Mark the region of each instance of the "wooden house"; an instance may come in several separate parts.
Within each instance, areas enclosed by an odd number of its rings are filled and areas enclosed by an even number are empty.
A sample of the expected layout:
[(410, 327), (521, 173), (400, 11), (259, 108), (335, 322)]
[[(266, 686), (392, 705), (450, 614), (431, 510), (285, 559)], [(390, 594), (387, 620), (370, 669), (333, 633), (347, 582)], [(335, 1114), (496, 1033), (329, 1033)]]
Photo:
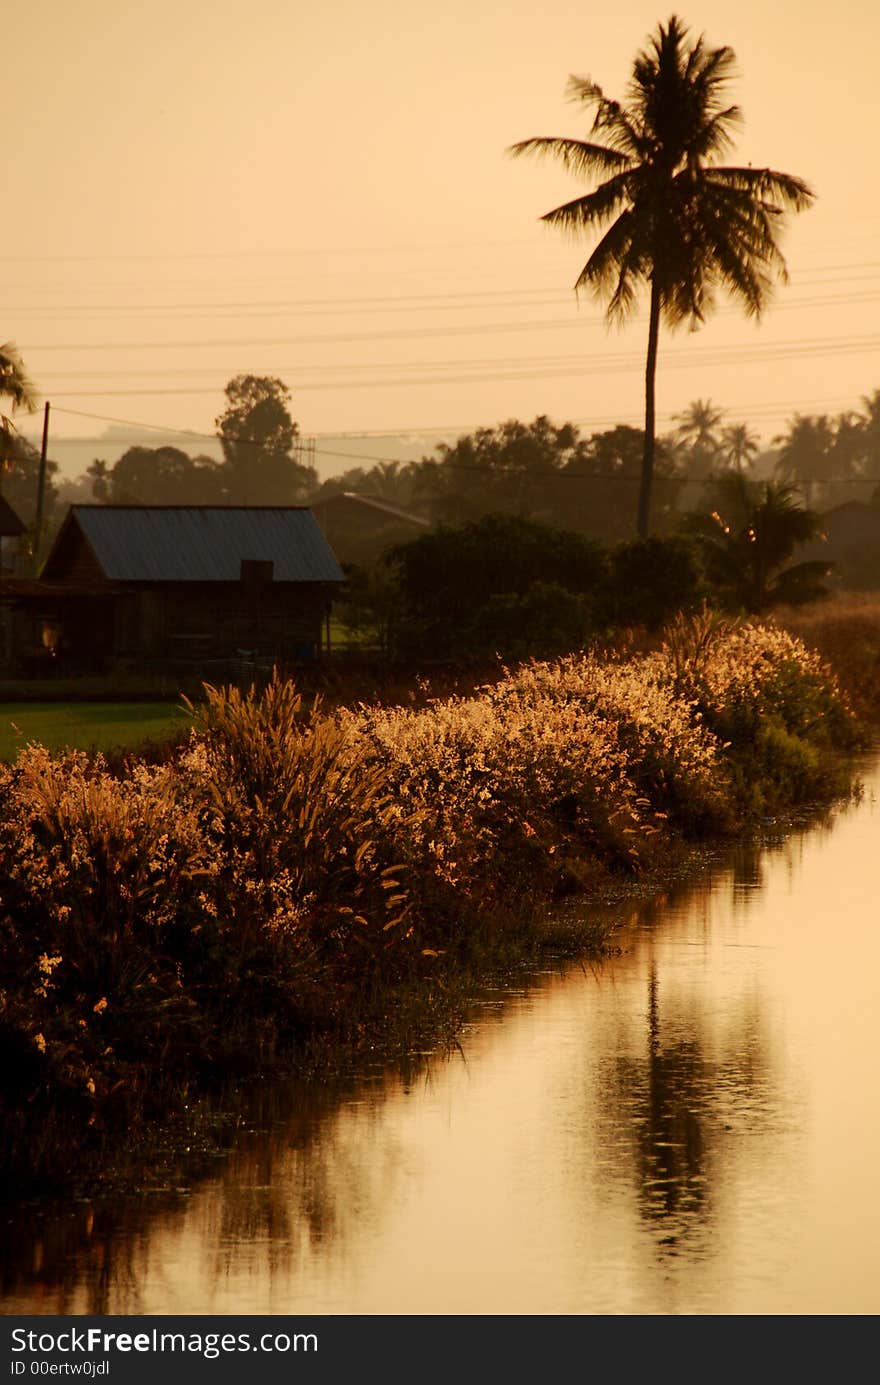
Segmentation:
[(333, 591), (344, 576), (311, 511), (300, 507), (119, 506), (75, 505), (69, 511), (47, 557), (39, 581), (3, 582), (0, 598), (13, 608), (15, 650), (24, 665), (46, 662), (72, 669), (145, 668), (204, 668), (206, 677), (225, 674), (237, 663), (266, 664), (308, 660), (317, 656)]

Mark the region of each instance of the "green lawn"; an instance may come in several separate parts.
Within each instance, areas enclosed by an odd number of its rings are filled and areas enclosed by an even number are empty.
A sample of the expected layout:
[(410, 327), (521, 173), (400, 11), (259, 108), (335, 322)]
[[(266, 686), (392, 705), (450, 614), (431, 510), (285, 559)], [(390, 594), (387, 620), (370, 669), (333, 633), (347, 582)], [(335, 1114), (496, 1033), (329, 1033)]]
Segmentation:
[(54, 752), (65, 747), (104, 750), (138, 745), (147, 740), (160, 740), (186, 724), (186, 714), (180, 706), (168, 701), (139, 702), (0, 703), (0, 762), (14, 759), (19, 749), (30, 741), (38, 741)]

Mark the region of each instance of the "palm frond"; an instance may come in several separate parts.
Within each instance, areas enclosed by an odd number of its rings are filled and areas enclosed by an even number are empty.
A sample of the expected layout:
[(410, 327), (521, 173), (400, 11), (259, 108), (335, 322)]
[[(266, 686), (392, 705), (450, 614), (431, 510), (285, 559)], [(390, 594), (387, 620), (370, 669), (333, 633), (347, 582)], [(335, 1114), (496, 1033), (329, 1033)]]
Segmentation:
[(0, 395), (4, 395), (12, 400), (13, 409), (22, 408), (32, 413), (38, 405), (38, 395), (34, 384), (28, 374), (19, 350), (12, 341), (0, 345)]
[(629, 173), (625, 171), (608, 180), (593, 192), (564, 204), (543, 215), (541, 219), (566, 231), (576, 232), (601, 226), (622, 207), (631, 201), (631, 181)]
[(800, 213), (809, 208), (815, 199), (815, 193), (803, 179), (768, 168), (755, 169), (751, 167), (712, 167), (704, 171), (707, 180), (746, 192), (763, 203), (771, 199), (783, 209)]
[(589, 178), (596, 174), (612, 173), (630, 167), (631, 161), (626, 155), (605, 146), (563, 137), (534, 137), (509, 146), (508, 153), (515, 157), (534, 154), (540, 158), (552, 158), (562, 163), (566, 170), (580, 177)]
[(648, 151), (644, 135), (632, 121), (631, 114), (618, 102), (606, 97), (601, 87), (590, 79), (571, 75), (565, 89), (567, 99), (585, 106), (595, 108), (592, 129), (593, 134), (602, 133), (608, 135), (610, 146), (632, 158), (643, 158)]
[(607, 230), (582, 269), (575, 284), (575, 291), (588, 290), (599, 297), (610, 296), (606, 312), (609, 321), (622, 322), (635, 309), (639, 291), (649, 282), (650, 264), (642, 252), (638, 243), (636, 217), (631, 209), (621, 214)]
[(712, 157), (720, 157), (733, 147), (732, 128), (742, 125), (743, 119), (741, 108), (736, 105), (731, 105), (713, 115), (701, 124), (690, 139), (688, 153), (689, 158), (702, 161)]

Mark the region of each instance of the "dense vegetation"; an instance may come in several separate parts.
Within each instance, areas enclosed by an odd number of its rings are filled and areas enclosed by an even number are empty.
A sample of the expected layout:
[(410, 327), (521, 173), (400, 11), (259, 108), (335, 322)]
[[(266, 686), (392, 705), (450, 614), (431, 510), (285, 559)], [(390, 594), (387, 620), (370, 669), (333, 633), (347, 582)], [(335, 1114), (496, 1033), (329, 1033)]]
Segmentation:
[(359, 706), (330, 712), (302, 702), (292, 684), (275, 678), (264, 691), (210, 690), (187, 744), (156, 765), (135, 760), (118, 773), (80, 752), (56, 758), (34, 745), (0, 773), (0, 1075), (3, 1150), (16, 1177), (71, 1177), (89, 1149), (179, 1105), (206, 1077), (302, 1056), (314, 1043), (382, 1041), (393, 1016), (417, 1001), (422, 1021), (446, 1005), (457, 978), (558, 944), (540, 906), (559, 895), (650, 875), (689, 839), (738, 829), (756, 815), (832, 794), (840, 785), (834, 754), (853, 741), (852, 721), (832, 675), (801, 643), (779, 630), (704, 615), (676, 621), (659, 651), (627, 657), (581, 653), (553, 662), (528, 662), (475, 694), (403, 706)]

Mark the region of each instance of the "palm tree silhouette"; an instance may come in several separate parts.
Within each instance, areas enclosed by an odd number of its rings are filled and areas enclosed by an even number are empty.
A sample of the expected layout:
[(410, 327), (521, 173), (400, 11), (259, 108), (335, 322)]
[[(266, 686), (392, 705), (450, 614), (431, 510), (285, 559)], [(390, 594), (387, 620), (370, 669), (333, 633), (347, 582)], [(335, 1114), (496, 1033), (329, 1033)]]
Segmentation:
[(752, 464), (760, 449), (760, 438), (744, 423), (726, 426), (722, 433), (720, 448), (722, 458), (730, 468), (740, 473), (745, 472)]
[[(37, 407), (37, 392), (28, 375), (21, 356), (13, 342), (7, 342), (0, 346), (0, 396), (11, 400), (11, 413), (20, 408), (32, 413)], [(0, 411), (0, 478), (14, 455), (14, 436), (16, 429), (11, 417)]]
[(777, 436), (773, 442), (781, 446), (774, 470), (786, 484), (798, 485), (802, 487), (807, 505), (811, 504), (816, 484), (827, 481), (833, 474), (835, 432), (833, 423), (827, 415), (813, 416), (796, 414), (789, 422), (786, 432)]
[(637, 522), (640, 537), (649, 532), (655, 445), (655, 377), (661, 318), (672, 329), (687, 320), (695, 328), (713, 307), (718, 288), (728, 291), (751, 316), (759, 316), (768, 299), (774, 279), (786, 280), (786, 267), (776, 239), (777, 224), (785, 210), (802, 211), (810, 205), (814, 195), (802, 179), (766, 168), (719, 166), (718, 159), (732, 147), (732, 132), (742, 119), (738, 106), (724, 104), (736, 57), (730, 47), (709, 48), (702, 37), (691, 43), (684, 23), (673, 14), (635, 57), (625, 105), (609, 99), (590, 78), (570, 77), (569, 98), (594, 111), (592, 134), (605, 142), (559, 137), (536, 137), (512, 145), (511, 153), (554, 157), (576, 176), (604, 179), (595, 190), (549, 211), (542, 219), (572, 233), (605, 231), (576, 280), (575, 290), (589, 289), (608, 301), (607, 320), (622, 322), (635, 310), (641, 289), (651, 289), (645, 386), (645, 438)]
[(780, 603), (798, 604), (824, 594), (823, 579), (829, 575), (832, 564), (816, 560), (787, 565), (797, 548), (822, 534), (821, 516), (798, 505), (793, 489), (785, 485), (756, 485), (737, 472), (729, 472), (715, 482), (717, 506), (711, 513), (693, 512), (686, 517), (686, 528), (702, 543), (708, 573), (733, 609), (756, 613)]
[(704, 477), (711, 472), (720, 450), (719, 428), (724, 416), (724, 410), (716, 406), (708, 399), (696, 399), (682, 412), (672, 417), (676, 424), (675, 437), (691, 453), (688, 469), (692, 475)]

